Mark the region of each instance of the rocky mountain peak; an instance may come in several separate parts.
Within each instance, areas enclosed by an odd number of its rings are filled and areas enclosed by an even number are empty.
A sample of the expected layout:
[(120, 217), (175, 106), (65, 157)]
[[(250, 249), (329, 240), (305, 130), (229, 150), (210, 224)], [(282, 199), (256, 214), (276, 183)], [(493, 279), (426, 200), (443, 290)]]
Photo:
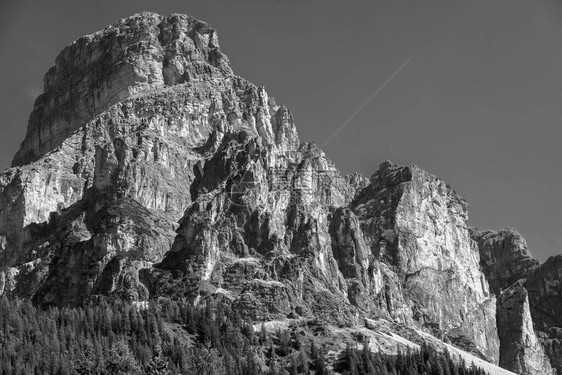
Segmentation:
[(343, 350), (348, 336), (380, 350), (415, 347), (428, 339), (441, 349), (448, 348), (479, 363), (492, 362), (514, 370), (543, 368), (545, 375), (562, 368), (559, 329), (559, 295), (562, 258), (554, 258), (541, 266), (532, 258), (522, 237), (513, 230), (479, 232), (468, 227), (468, 203), (442, 180), (414, 165), (402, 166), (386, 160), (369, 180), (358, 174), (344, 177), (318, 145), (300, 142), (292, 113), (261, 88), (234, 74), (219, 47), (216, 30), (191, 16), (140, 13), (78, 40), (63, 50), (45, 79), (45, 92), (37, 99), (23, 144), (14, 159), (14, 166), (0, 174), (0, 295), (22, 297), (42, 306), (78, 306), (102, 301), (125, 300), (140, 304), (163, 297), (185, 300), (196, 307), (226, 304), (243, 318), (274, 325), (317, 327)]
[(221, 52), (216, 30), (206, 23), (182, 14), (173, 14), (166, 17), (154, 13), (144, 12), (120, 20), (100, 31), (80, 38), (66, 48), (57, 56), (55, 66), (49, 70), (44, 79), (44, 93), (38, 97), (31, 115), (26, 136), (12, 163), (15, 167), (31, 162), (60, 145), (62, 141), (81, 126), (114, 104), (132, 96), (187, 82), (223, 79), (233, 74), (227, 57)]

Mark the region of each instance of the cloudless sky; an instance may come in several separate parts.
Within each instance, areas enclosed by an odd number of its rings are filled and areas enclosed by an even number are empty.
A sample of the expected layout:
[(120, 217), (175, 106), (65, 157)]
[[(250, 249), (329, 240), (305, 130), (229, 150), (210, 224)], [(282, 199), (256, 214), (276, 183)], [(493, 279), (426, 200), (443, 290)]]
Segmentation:
[[(236, 73), (267, 89), (269, 93), (293, 112), (301, 139), (319, 144), (344, 173), (359, 171), (368, 177), (387, 159), (400, 164), (415, 164), (442, 178), (469, 202), (470, 224), (482, 229), (516, 228), (526, 239), (534, 256), (542, 260), (555, 253), (562, 253), (562, 106), (562, 6), (555, 0), (378, 0), (354, 1), (322, 0), (264, 0), (150, 1), (1, 0), (0, 8), (0, 169), (8, 167), (24, 135), (35, 97), (42, 92), (43, 77), (61, 49), (80, 36), (97, 31), (123, 17), (145, 10), (163, 14), (186, 13), (208, 22), (217, 29), (222, 50), (227, 54)], [(410, 62), (329, 142), (330, 136), (410, 57)]]

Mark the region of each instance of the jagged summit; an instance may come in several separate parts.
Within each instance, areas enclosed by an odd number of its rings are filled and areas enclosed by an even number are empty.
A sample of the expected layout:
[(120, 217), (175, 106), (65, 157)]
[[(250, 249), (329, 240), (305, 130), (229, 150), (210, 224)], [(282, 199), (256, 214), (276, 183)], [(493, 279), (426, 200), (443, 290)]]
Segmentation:
[(168, 213), (167, 221), (176, 222), (191, 202), (189, 191), (194, 178), (193, 169), (208, 156), (201, 153), (201, 147), (208, 141), (219, 145), (225, 134), (246, 130), (281, 153), (297, 149), (300, 143), (292, 115), (287, 108), (270, 99), (266, 91), (233, 74), (226, 58), (219, 49), (216, 31), (207, 24), (192, 17), (177, 14), (165, 17), (152, 13), (142, 13), (121, 20), (99, 32), (81, 38), (63, 50), (45, 77), (45, 91), (37, 100), (30, 118), (27, 135), (13, 161), (16, 168), (8, 169), (2, 176), (3, 207), (0, 215), (0, 258), (6, 266), (31, 259), (29, 254), (38, 252), (31, 244), (36, 237), (29, 234), (32, 225), (46, 225), (53, 222), (52, 215), (63, 215), (77, 205), (88, 206), (94, 197), (97, 201), (96, 212), (103, 204), (100, 195), (111, 200), (117, 197), (129, 197), (148, 209)]
[(15, 167), (31, 162), (60, 145), (61, 141), (85, 123), (115, 104), (129, 97), (185, 82), (223, 79), (233, 75), (228, 59), (220, 50), (216, 29), (205, 23), (187, 15), (175, 14), (165, 17), (154, 13), (144, 12), (120, 20), (101, 31), (80, 38), (63, 50), (56, 59), (55, 66), (49, 70), (44, 79), (44, 93), (37, 98), (29, 123), (26, 137), (11, 164)]

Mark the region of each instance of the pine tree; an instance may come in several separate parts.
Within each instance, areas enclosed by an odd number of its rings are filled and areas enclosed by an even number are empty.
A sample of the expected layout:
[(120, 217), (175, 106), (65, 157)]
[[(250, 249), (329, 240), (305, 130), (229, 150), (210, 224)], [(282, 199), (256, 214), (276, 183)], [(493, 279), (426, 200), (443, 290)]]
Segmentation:
[(319, 353), (317, 357), (314, 362), (316, 374), (319, 375), (327, 375), (328, 371), (326, 366), (324, 354), (320, 350)]
[(153, 357), (151, 361), (145, 366), (144, 370), (146, 373), (146, 375), (169, 375), (173, 373), (169, 370), (168, 361), (162, 355), (158, 355)]
[(299, 353), (298, 359), (299, 365), (299, 370), (303, 373), (307, 374), (309, 369), (308, 362), (308, 356), (307, 356), (303, 347), (301, 347)]
[(267, 339), (267, 335), (264, 322), (261, 323), (260, 336), (259, 343), (260, 345), (264, 345), (266, 343)]
[(310, 357), (312, 361), (315, 361), (318, 357), (318, 349), (316, 346), (315, 342), (312, 340), (311, 339), (310, 353)]
[(290, 334), (289, 331), (285, 331), (280, 334), (280, 335), (279, 356), (284, 356), (288, 355), (291, 351), (292, 350)]
[(108, 354), (106, 366), (105, 367), (108, 373), (113, 374), (141, 374), (141, 369), (131, 352), (131, 351), (126, 341), (120, 340), (114, 343)]

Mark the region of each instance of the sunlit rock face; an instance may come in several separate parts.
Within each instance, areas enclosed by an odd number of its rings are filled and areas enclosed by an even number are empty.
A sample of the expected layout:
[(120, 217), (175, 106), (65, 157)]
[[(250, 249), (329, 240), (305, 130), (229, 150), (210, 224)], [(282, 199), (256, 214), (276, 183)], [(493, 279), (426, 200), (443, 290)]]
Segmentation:
[(488, 360), (498, 361), (499, 347), (495, 321), (495, 298), (489, 293), (487, 281), (479, 269), (479, 253), (470, 237), (467, 225), (467, 203), (441, 180), (414, 166), (402, 167), (385, 161), (371, 179), (371, 184), (358, 195), (351, 206), (359, 219), (369, 247), (374, 257), (391, 265), (400, 278), (407, 307), (401, 308), (400, 315), (409, 310), (413, 319), (423, 326), (430, 328), (454, 341), (461, 342), (468, 339)]
[(333, 255), (330, 231), (331, 207), (342, 206), (349, 202), (354, 191), (320, 150), (311, 144), (303, 144), (292, 152), (286, 152), (286, 147), (266, 143), (260, 138), (246, 132), (239, 132), (225, 135), (213, 156), (205, 163), (192, 186), (193, 203), (182, 218), (173, 247), (160, 264), (155, 265), (150, 276), (154, 283), (153, 294), (189, 295), (194, 299), (211, 296), (226, 299), (245, 316), (262, 320), (282, 319), (288, 317), (321, 317), (342, 323), (349, 323), (355, 320), (353, 307), (348, 303), (346, 282)]
[[(0, 263), (4, 267), (0, 277), (3, 291), (34, 296), (38, 302), (68, 304), (78, 303), (91, 294), (121, 292), (128, 295), (128, 289), (138, 289), (131, 298), (147, 297), (146, 289), (138, 279), (138, 270), (162, 259), (173, 243), (178, 220), (191, 203), (190, 187), (195, 178), (194, 170), (207, 156), (201, 149), (211, 137), (243, 129), (279, 148), (295, 149), (300, 144), (291, 113), (268, 96), (264, 90), (232, 74), (227, 57), (220, 52), (216, 31), (205, 23), (184, 15), (161, 16), (150, 13), (142, 13), (122, 20), (95, 34), (80, 38), (61, 53), (45, 79), (45, 93), (38, 98), (29, 122), (27, 135), (10, 168), (0, 176)], [(76, 238), (72, 235), (78, 226), (82, 234)], [(65, 297), (55, 290), (63, 285)], [(133, 276), (119, 277), (115, 275), (130, 272)]]
[(34, 160), (58, 146), (73, 132), (90, 119), (104, 111), (112, 105), (132, 96), (193, 80), (219, 80), (232, 75), (227, 58), (220, 51), (216, 31), (207, 24), (191, 17), (180, 15), (165, 17), (151, 13), (142, 13), (119, 21), (99, 32), (80, 38), (61, 52), (56, 59), (56, 65), (49, 70), (44, 79), (44, 92), (37, 100), (31, 116), (26, 137), (13, 161), (13, 166), (19, 166)]
[[(489, 295), (486, 282), (478, 267), (479, 257), (466, 227), (464, 202), (440, 181), (415, 167), (415, 173), (423, 174), (418, 185), (408, 187), (402, 184), (411, 178), (410, 167), (385, 166), (373, 176), (371, 184), (358, 194), (316, 147), (304, 143), (294, 154), (280, 153), (272, 145), (265, 147), (260, 139), (243, 132), (225, 136), (213, 157), (206, 162), (192, 188), (193, 204), (181, 220), (176, 241), (162, 263), (155, 265), (149, 279), (154, 280), (152, 293), (188, 295), (195, 299), (213, 296), (229, 299), (244, 314), (254, 319), (275, 319), (318, 316), (350, 324), (356, 322), (354, 310), (366, 316), (382, 317), (432, 330), (435, 334), (446, 336), (460, 344), (471, 343), (471, 349), (494, 361), (498, 361), (499, 347), (495, 323), (495, 299)], [(380, 222), (380, 233), (390, 230), (396, 232), (398, 248), (387, 247), (390, 257), (383, 256), (368, 242), (374, 234), (371, 221)], [(382, 185), (397, 201), (381, 206), (379, 191)], [(439, 201), (420, 212), (418, 203)], [(387, 210), (394, 219), (387, 219), (379, 210)], [(395, 263), (397, 258), (409, 260), (409, 264)], [(389, 176), (387, 168), (391, 168), (398, 174)], [(431, 218), (437, 222), (430, 227)]]
[[(538, 368), (542, 362), (537, 337), (551, 358), (562, 351), (555, 331), (548, 330), (554, 323), (536, 311), (558, 311), (549, 298), (560, 291), (556, 260), (538, 268), (519, 235), (512, 231), (480, 232), (467, 228), (467, 203), (441, 180), (414, 166), (398, 166), (386, 161), (368, 180), (360, 175), (344, 176), (315, 144), (300, 142), (291, 112), (258, 87), (233, 74), (212, 26), (188, 16), (142, 13), (119, 21), (96, 34), (80, 38), (62, 52), (45, 78), (45, 92), (37, 100), (29, 122), (27, 135), (14, 159), (13, 166), (0, 174), (0, 294), (24, 297), (42, 305), (74, 305), (111, 298), (144, 301), (162, 296), (187, 299), (201, 305), (210, 299), (231, 305), (243, 317), (259, 321), (292, 319), (319, 320), (342, 326), (364, 325), (367, 319), (425, 331), (497, 364), (503, 358), (523, 358), (520, 369)], [(514, 282), (527, 277), (528, 298), (518, 292), (500, 297), (500, 292)], [(510, 333), (524, 344), (500, 345)], [(544, 325), (535, 335), (529, 318)], [(518, 308), (516, 315), (510, 315), (512, 305)], [(502, 323), (499, 337), (496, 319)]]

